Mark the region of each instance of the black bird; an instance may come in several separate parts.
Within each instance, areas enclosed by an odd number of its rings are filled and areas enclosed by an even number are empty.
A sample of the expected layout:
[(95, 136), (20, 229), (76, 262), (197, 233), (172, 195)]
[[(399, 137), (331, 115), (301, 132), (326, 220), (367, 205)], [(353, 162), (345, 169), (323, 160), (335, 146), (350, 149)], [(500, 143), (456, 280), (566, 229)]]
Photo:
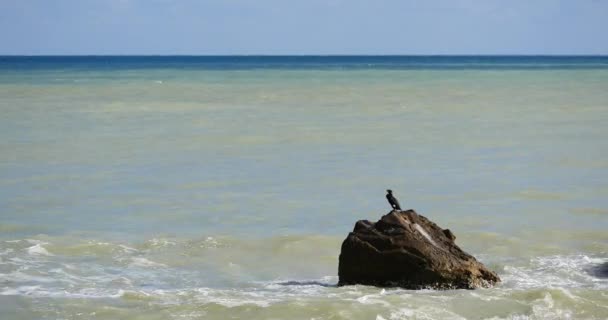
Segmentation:
[(397, 210), (401, 210), (400, 204), (399, 203), (397, 199), (393, 196), (392, 192), (393, 191), (389, 189), (388, 188), (386, 197), (389, 203), (393, 209)]

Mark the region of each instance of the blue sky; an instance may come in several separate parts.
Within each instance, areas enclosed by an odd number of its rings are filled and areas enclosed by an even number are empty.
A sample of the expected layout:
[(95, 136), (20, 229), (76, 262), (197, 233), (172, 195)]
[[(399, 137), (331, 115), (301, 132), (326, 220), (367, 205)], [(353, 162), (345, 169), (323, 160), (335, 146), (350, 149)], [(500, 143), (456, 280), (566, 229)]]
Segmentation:
[(0, 0), (0, 54), (608, 54), (608, 0), (504, 0), (423, 0), (417, 1), (399, 0), (257, 0)]

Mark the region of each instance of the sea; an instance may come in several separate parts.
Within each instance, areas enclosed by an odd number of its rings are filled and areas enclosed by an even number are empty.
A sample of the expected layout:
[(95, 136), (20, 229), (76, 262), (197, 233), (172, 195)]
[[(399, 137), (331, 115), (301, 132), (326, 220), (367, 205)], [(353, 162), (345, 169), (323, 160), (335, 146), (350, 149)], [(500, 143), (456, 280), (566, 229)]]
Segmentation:
[[(358, 319), (608, 319), (608, 56), (1, 56), (0, 65), (0, 319)], [(356, 285), (337, 287), (340, 246), (358, 219), (377, 220), (391, 210), (384, 193), (391, 188), (404, 209), (413, 209), (455, 234), (457, 244), (498, 274), (503, 282), (492, 288), (472, 290), (409, 290)]]

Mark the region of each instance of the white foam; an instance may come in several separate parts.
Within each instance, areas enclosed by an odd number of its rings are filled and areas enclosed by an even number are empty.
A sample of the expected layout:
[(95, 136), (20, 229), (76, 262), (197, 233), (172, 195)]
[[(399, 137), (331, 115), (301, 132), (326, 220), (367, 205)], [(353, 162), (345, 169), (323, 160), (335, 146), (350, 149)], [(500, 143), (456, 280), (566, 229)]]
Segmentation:
[(595, 258), (586, 256), (582, 256), (581, 259), (586, 262), (595, 264), (599, 264), (608, 262), (608, 259), (602, 258)]
[(405, 308), (401, 308), (395, 311), (390, 314), (390, 319), (392, 320), (409, 318), (414, 317), (415, 313), (413, 310)]
[(485, 301), (496, 301), (503, 300), (503, 298), (499, 297), (481, 294), (475, 293), (476, 292), (471, 292), (468, 294), (472, 297)]
[(93, 245), (106, 246), (110, 246), (111, 244), (112, 243), (104, 242), (93, 241), (89, 241), (86, 243)]
[(200, 246), (202, 248), (217, 248), (221, 245), (220, 244), (215, 238), (209, 236), (209, 237), (206, 238)]
[(538, 299), (534, 301), (532, 306), (533, 314), (539, 318), (546, 319), (572, 319), (572, 312), (569, 310), (563, 310), (555, 307), (555, 303), (553, 299), (551, 293), (547, 292), (542, 299)]
[(388, 308), (391, 304), (383, 300), (379, 299), (382, 294), (368, 294), (370, 295), (365, 295), (361, 297), (356, 299), (359, 303), (370, 305), (368, 304), (379, 304)]
[(502, 285), (508, 288), (530, 289), (539, 288), (585, 288), (608, 289), (608, 280), (598, 278), (589, 273), (588, 269), (599, 263), (606, 261), (605, 259), (591, 258), (584, 255), (574, 255), (572, 256), (554, 256), (538, 257), (531, 259), (529, 265), (508, 265), (504, 267), (504, 272), (501, 276), (503, 283)]
[(51, 252), (50, 254), (40, 243), (33, 246), (27, 248), (27, 252), (32, 255), (39, 255), (52, 256)]
[(33, 292), (37, 292), (35, 291), (41, 287), (39, 286), (20, 286), (22, 287), (15, 288), (11, 288), (5, 287), (1, 292), (0, 290), (0, 295), (32, 295)]
[(49, 244), (49, 243), (44, 241), (33, 239), (26, 239), (24, 240), (31, 244), (40, 244), (44, 245), (45, 244)]
[(124, 289), (112, 292), (93, 289), (84, 289), (78, 292), (70, 292), (63, 290), (46, 290), (39, 286), (21, 286), (16, 288), (4, 288), (0, 293), (0, 295), (7, 295), (28, 296), (41, 297), (64, 298), (117, 298), (122, 297), (125, 293)]
[(70, 264), (66, 264), (64, 265), (66, 269), (71, 270), (77, 270), (78, 268)]
[[(390, 320), (417, 319), (426, 319), (431, 320), (440, 319), (467, 320), (464, 317), (454, 312), (450, 311), (445, 307), (425, 306), (427, 305), (416, 308), (400, 307), (391, 311), (389, 317)], [(380, 315), (376, 315), (376, 319), (386, 319)]]
[(196, 288), (194, 297), (197, 302), (218, 304), (227, 307), (235, 307), (245, 305), (255, 305), (261, 307), (269, 307), (274, 302), (282, 301), (282, 298), (276, 297), (272, 297), (256, 292), (248, 292), (229, 290), (216, 290), (208, 288)]
[(154, 262), (142, 257), (135, 257), (131, 258), (132, 261), (133, 262), (129, 264), (129, 266), (134, 267), (160, 267), (164, 268), (168, 266), (167, 265), (160, 263)]
[(149, 244), (155, 247), (162, 247), (173, 246), (177, 245), (177, 243), (163, 238), (157, 239), (158, 238), (154, 238), (150, 240), (148, 240)]
[(125, 253), (134, 253), (138, 251), (137, 249), (124, 245), (120, 244), (122, 245), (117, 245), (121, 248), (122, 248)]
[(21, 271), (15, 271), (15, 272), (3, 274), (0, 274), (0, 280), (9, 282), (25, 282), (32, 283), (30, 282), (45, 283), (52, 283), (59, 282), (59, 280), (49, 277), (40, 276), (28, 274)]

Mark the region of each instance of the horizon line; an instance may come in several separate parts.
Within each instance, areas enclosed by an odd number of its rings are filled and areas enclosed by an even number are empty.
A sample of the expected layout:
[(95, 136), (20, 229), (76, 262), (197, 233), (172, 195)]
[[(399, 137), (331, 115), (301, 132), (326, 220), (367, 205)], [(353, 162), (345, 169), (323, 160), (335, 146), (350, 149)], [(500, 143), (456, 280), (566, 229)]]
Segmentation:
[(608, 57), (608, 53), (604, 54), (6, 54), (0, 53), (0, 57)]

